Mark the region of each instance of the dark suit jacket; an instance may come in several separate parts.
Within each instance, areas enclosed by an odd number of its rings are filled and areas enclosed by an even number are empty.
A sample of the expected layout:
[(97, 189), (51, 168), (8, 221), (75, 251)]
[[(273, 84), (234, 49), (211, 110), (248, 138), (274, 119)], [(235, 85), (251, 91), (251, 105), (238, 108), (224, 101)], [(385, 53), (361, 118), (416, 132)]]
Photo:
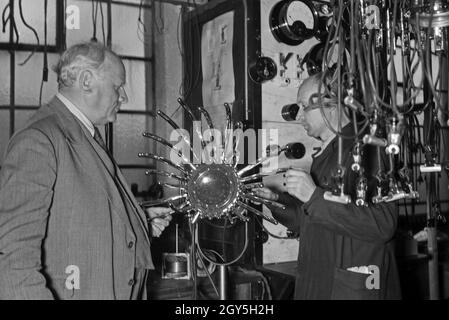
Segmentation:
[[(102, 148), (97, 144), (84, 126), (76, 119), (59, 99), (55, 98), (48, 104), (40, 108), (24, 128), (15, 134), (10, 142), (0, 175), (0, 299), (130, 299), (135, 285), (135, 268), (153, 268), (145, 214), (140, 208), (119, 171)], [(121, 191), (117, 186), (117, 182), (124, 186)], [(79, 279), (79, 289), (73, 288)], [(73, 270), (80, 270), (78, 276)]]

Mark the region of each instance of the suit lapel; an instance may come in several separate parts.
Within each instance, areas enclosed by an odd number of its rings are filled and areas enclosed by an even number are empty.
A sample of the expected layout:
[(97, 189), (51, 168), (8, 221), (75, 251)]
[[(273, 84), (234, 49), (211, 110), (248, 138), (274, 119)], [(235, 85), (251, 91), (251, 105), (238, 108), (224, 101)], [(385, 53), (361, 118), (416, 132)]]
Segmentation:
[[(149, 231), (146, 223), (146, 216), (143, 210), (137, 202), (130, 189), (122, 174), (120, 170), (117, 169), (117, 178), (119, 179), (122, 186), (124, 190), (128, 196), (128, 198), (132, 205), (136, 210), (137, 217), (143, 228), (146, 232), (145, 233), (147, 236)], [(149, 237), (148, 240), (150, 240)]]

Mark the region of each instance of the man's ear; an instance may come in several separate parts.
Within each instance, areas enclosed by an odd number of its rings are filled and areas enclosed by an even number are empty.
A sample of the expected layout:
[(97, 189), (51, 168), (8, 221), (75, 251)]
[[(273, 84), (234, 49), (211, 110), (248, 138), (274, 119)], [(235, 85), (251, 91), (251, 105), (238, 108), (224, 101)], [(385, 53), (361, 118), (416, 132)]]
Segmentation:
[(328, 118), (337, 120), (338, 118), (338, 110), (337, 106), (330, 106), (332, 107), (328, 107), (324, 109), (328, 111), (327, 112)]
[(91, 92), (94, 79), (94, 78), (93, 74), (91, 70), (83, 70), (80, 75), (79, 80), (79, 84), (80, 88), (84, 91)]

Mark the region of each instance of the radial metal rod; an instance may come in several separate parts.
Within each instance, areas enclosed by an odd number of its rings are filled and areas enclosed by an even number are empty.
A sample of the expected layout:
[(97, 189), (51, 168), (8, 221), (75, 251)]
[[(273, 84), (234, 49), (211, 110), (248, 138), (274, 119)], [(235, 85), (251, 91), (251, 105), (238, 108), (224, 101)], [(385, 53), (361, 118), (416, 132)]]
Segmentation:
[(275, 219), (252, 207), (240, 201), (237, 201), (237, 205), (238, 205), (251, 212), (255, 214), (272, 223), (273, 224), (277, 225), (278, 223)]
[(228, 150), (227, 151), (229, 141), (228, 140), (228, 136), (231, 130), (232, 114), (231, 109), (228, 103), (224, 103), (225, 110), (226, 114), (226, 127), (224, 131), (224, 148), (222, 156), (222, 163), (224, 163), (226, 159), (226, 153)]
[(232, 114), (230, 106), (228, 103), (224, 103), (224, 105), (226, 113), (226, 128), (230, 130), (231, 128), (232, 118)]
[(259, 188), (263, 188), (264, 186), (265, 185), (261, 182), (255, 182), (257, 183), (252, 183), (244, 185), (243, 186), (244, 189), (250, 189)]
[(196, 160), (198, 160), (198, 158), (193, 149), (190, 141), (189, 137), (183, 134), (182, 129), (178, 126), (176, 122), (175, 122), (166, 114), (162, 111), (161, 110), (157, 110), (157, 115), (164, 119), (175, 131), (177, 131), (184, 141), (189, 147), (189, 148)]
[[(199, 121), (195, 115), (193, 113), (190, 107), (180, 98), (177, 99), (178, 102), (181, 106), (188, 114), (192, 121), (193, 122), (197, 122)], [(204, 140), (201, 130), (202, 129), (197, 126), (193, 125), (198, 136), (201, 142), (202, 148), (205, 148), (206, 144), (206, 143)]]
[(198, 210), (193, 217), (191, 221), (192, 225), (194, 225), (197, 221), (201, 214), (200, 210), (199, 212)]
[(262, 173), (260, 172), (241, 179), (240, 181), (243, 183), (247, 183), (246, 182), (255, 180), (260, 179), (266, 176), (273, 174), (272, 172), (268, 173)]
[(178, 98), (177, 101), (183, 109), (187, 112), (190, 117), (192, 121), (198, 121), (197, 117), (194, 115), (190, 107), (180, 98)]
[(204, 107), (200, 106), (198, 108), (201, 113), (203, 114), (208, 125), (209, 129), (214, 129), (214, 125), (209, 113), (208, 112)]
[(262, 157), (256, 160), (257, 161), (253, 164), (250, 164), (238, 171), (238, 176), (242, 176), (245, 173), (251, 170), (269, 160), (273, 158), (278, 156), (278, 154), (274, 154), (276, 155), (273, 155)]
[[(214, 125), (211, 117), (207, 110), (204, 107), (200, 106), (198, 108), (205, 118), (208, 126), (210, 130), (213, 130), (214, 129)], [(213, 134), (212, 135), (210, 141), (209, 141), (206, 143), (203, 138), (202, 134), (197, 130), (197, 133), (202, 141), (202, 146), (204, 149), (207, 145), (207, 143), (214, 141), (215, 138)], [(217, 148), (213, 148), (214, 154), (216, 149)], [(215, 158), (215, 153), (214, 155), (214, 160)]]
[(175, 206), (171, 203), (169, 204), (171, 208), (175, 210), (175, 211), (182, 212), (186, 212), (191, 209), (191, 207), (189, 203), (185, 202), (178, 206)]
[(187, 175), (188, 173), (184, 168), (163, 157), (158, 156), (150, 153), (140, 153), (139, 152), (138, 157), (143, 158), (150, 158), (159, 161), (163, 162), (173, 167)]
[(240, 207), (239, 207), (233, 211), (234, 214), (243, 221), (248, 222), (250, 220), (249, 217), (248, 217), (243, 214), (245, 210), (244, 208)]
[[(161, 110), (157, 110), (157, 115), (161, 117), (171, 125), (173, 129), (177, 130), (181, 129), (169, 116), (162, 111)], [(189, 143), (190, 145), (190, 140)]]
[(159, 182), (159, 183), (161, 186), (173, 189), (180, 190), (185, 190), (184, 186), (180, 185), (174, 185), (167, 183), (163, 182)]
[(148, 169), (150, 170), (146, 170), (145, 174), (147, 175), (154, 174), (162, 175), (167, 177), (176, 179), (180, 181), (185, 182), (188, 180), (184, 178), (175, 174), (170, 172), (162, 171), (154, 169)]
[(184, 156), (186, 155), (183, 155), (182, 151), (176, 148), (169, 142), (161, 137), (158, 136), (154, 134), (148, 132), (144, 132), (143, 135), (143, 136), (154, 140), (168, 147), (177, 152), (178, 156), (188, 165), (190, 166), (192, 170), (196, 170), (196, 167), (190, 162), (191, 161)]
[[(239, 163), (240, 159), (240, 153), (238, 150), (240, 143), (241, 134), (238, 134), (236, 137), (235, 142), (233, 139), (233, 154), (232, 161), (234, 161), (233, 165), (235, 169)], [(243, 123), (240, 121), (236, 123), (235, 128), (235, 129), (239, 130), (243, 130)], [(233, 137), (234, 139), (234, 134)]]
[(263, 204), (268, 206), (269, 205), (285, 210), (285, 206), (280, 203), (270, 200), (265, 199), (251, 193), (249, 193), (242, 195), (247, 199), (256, 202), (258, 202), (263, 203)]
[(140, 202), (139, 204), (144, 207), (149, 207), (162, 205), (167, 204), (171, 202), (179, 200), (187, 197), (187, 194), (181, 194), (183, 195), (179, 195), (168, 198), (167, 199), (155, 200)]
[(241, 176), (248, 171), (249, 171), (260, 165), (269, 160), (278, 156), (283, 152), (289, 149), (290, 144), (288, 144), (278, 149), (275, 153), (271, 152), (270, 153), (270, 154), (264, 157), (262, 157), (256, 160), (257, 161), (253, 164), (251, 164), (241, 169), (238, 173), (239, 176)]

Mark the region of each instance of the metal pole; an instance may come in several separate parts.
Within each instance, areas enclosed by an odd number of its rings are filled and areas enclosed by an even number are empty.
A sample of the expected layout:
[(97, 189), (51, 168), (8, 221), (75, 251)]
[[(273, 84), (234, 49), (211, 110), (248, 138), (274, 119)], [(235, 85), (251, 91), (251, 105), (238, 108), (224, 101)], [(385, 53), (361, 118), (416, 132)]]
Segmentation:
[[(428, 256), (429, 296), (429, 300), (439, 300), (438, 260), (438, 252), (436, 234), (436, 225), (437, 223), (435, 213), (432, 207), (435, 195), (435, 185), (436, 173), (428, 173), (426, 181), (426, 185), (427, 193), (426, 197), (427, 221), (427, 236), (428, 234), (427, 247)], [(424, 143), (429, 146), (434, 146), (435, 139), (434, 122), (434, 104), (431, 102), (429, 108), (425, 111), (424, 118), (424, 132), (427, 137)], [(424, 85), (424, 101), (431, 101), (436, 98), (432, 94), (430, 88), (433, 84), (426, 78)], [(423, 52), (423, 62), (425, 65), (428, 58), (431, 62), (431, 48), (428, 44)], [(426, 68), (429, 68), (428, 72), (432, 75), (431, 65), (427, 65)], [(429, 43), (428, 39), (425, 40)]]
[(226, 265), (219, 265), (219, 295), (220, 300), (227, 300), (228, 298), (229, 284), (228, 286), (229, 281), (229, 277), (228, 270)]
[(193, 283), (193, 300), (197, 300), (198, 296), (197, 279), (196, 248), (197, 243), (196, 242), (197, 223), (193, 223), (192, 218), (190, 218), (191, 232), (191, 244), (190, 253), (191, 271)]
[[(113, 47), (112, 46), (112, 1), (108, 0), (107, 5), (107, 41), (106, 46), (109, 48)], [(113, 123), (108, 123), (105, 127), (106, 144), (112, 156), (113, 154)]]
[[(10, 138), (14, 134), (15, 128), (15, 70), (15, 54), (14, 50), (10, 50), (10, 108), (10, 131), (9, 129)], [(9, 3), (10, 7), (9, 8), (9, 27), (10, 29), (9, 40), (11, 46), (14, 42), (14, 30), (13, 26), (14, 10), (14, 0), (10, 0)]]

